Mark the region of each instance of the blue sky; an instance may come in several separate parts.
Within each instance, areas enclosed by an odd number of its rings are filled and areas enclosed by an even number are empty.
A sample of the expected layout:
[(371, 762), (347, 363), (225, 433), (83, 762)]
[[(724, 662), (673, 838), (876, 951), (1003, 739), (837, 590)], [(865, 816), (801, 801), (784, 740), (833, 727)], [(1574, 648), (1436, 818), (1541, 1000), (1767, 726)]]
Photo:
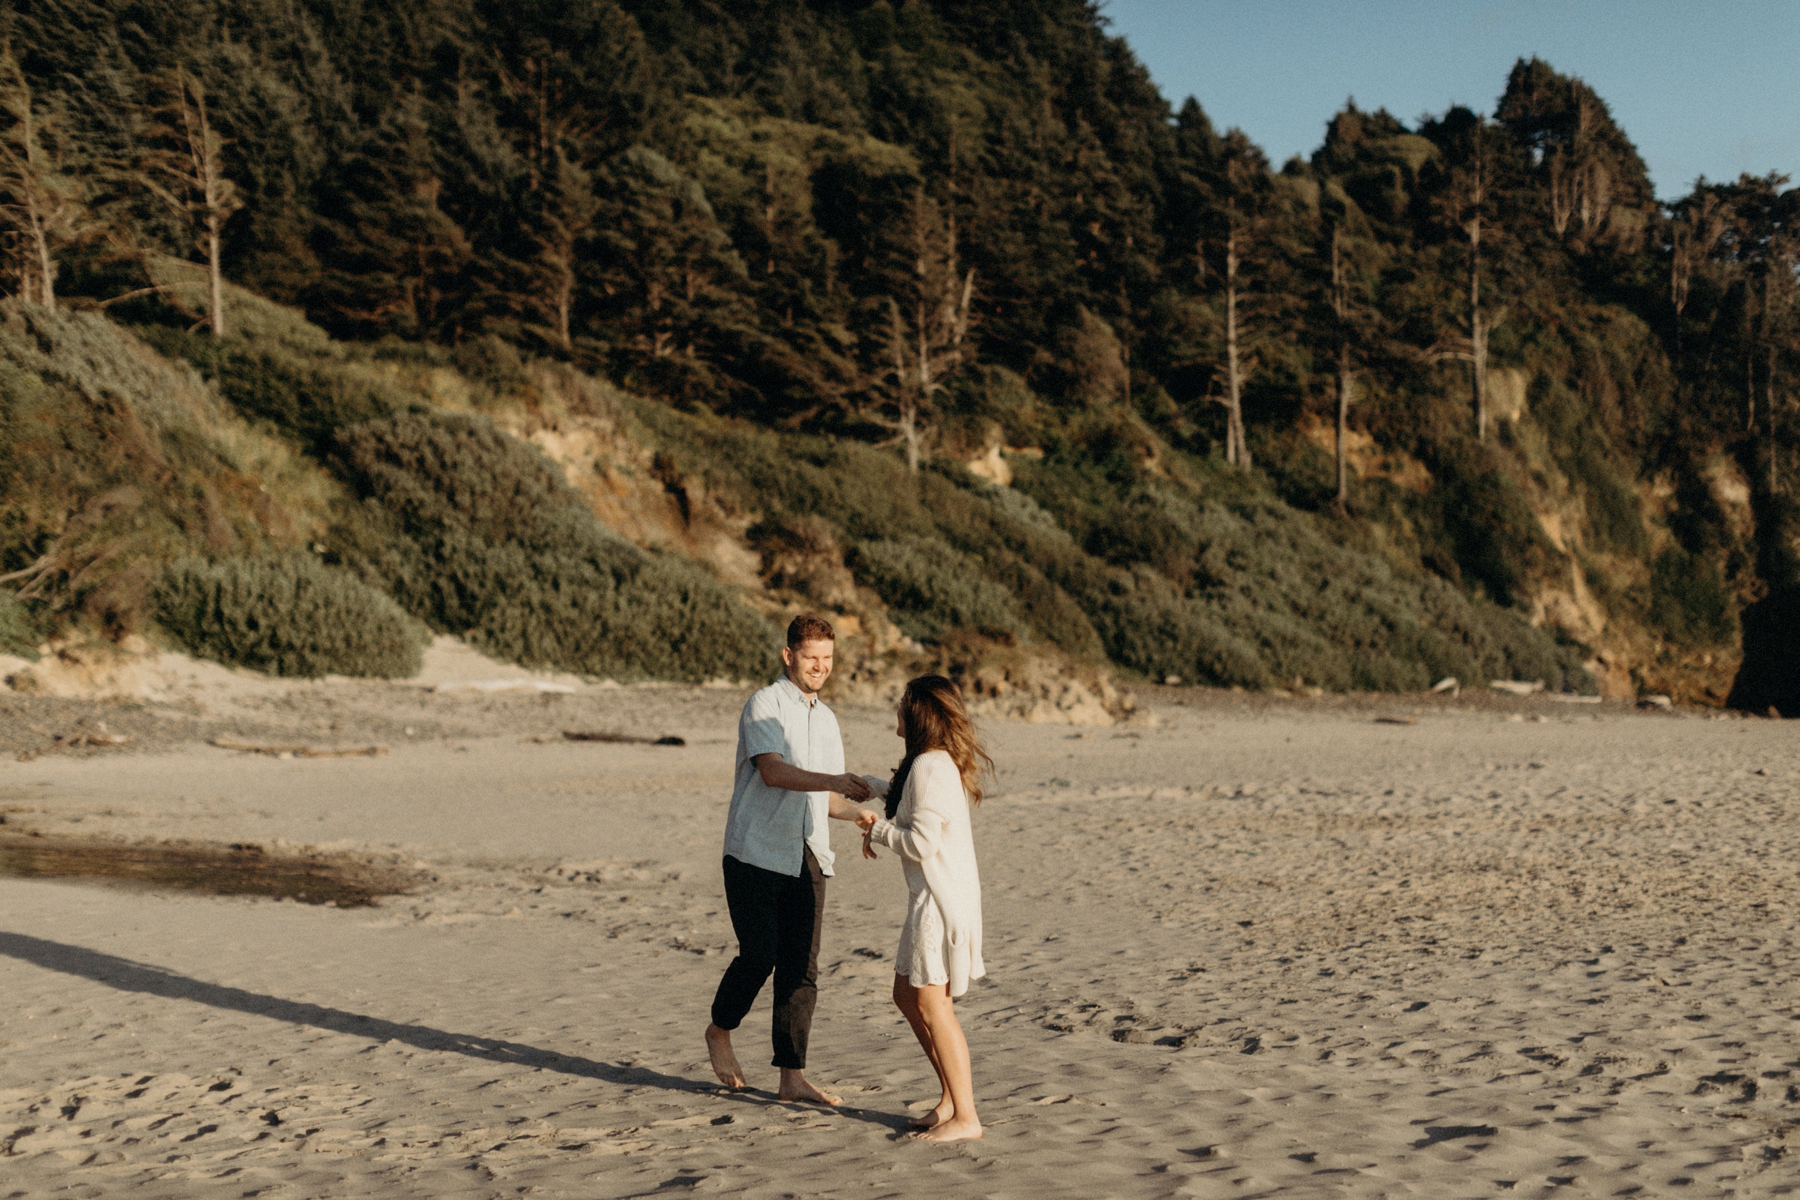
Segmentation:
[(1373, 0), (1102, 0), (1113, 34), (1124, 36), (1174, 106), (1192, 93), (1219, 128), (1240, 127), (1278, 164), (1294, 154), (1310, 155), (1322, 140), (1326, 121), (1351, 96), (1362, 109), (1385, 108), (1407, 122), (1459, 103), (1491, 114), (1514, 60), (1535, 55), (1594, 86), (1646, 160), (1659, 197), (1683, 195), (1701, 173), (1716, 181), (1777, 170), (1800, 178), (1800, 0)]

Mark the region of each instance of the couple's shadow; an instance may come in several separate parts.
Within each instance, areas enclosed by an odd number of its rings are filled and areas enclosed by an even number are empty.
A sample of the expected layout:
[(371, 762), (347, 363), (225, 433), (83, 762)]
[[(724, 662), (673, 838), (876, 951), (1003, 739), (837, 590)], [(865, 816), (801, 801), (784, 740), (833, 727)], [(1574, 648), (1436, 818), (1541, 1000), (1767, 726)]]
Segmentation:
[[(654, 1087), (676, 1092), (712, 1094), (718, 1098), (761, 1107), (796, 1108), (797, 1104), (754, 1089), (731, 1090), (715, 1082), (693, 1080), (641, 1067), (601, 1062), (518, 1043), (403, 1023), (201, 981), (155, 966), (84, 948), (16, 933), (0, 932), (0, 954), (50, 970), (95, 981), (119, 990), (197, 1003), (384, 1043), (391, 1040), (423, 1050), (454, 1053), (485, 1061), (540, 1069), (625, 1087)], [(906, 1118), (845, 1105), (833, 1107), (806, 1105), (800, 1106), (905, 1132)]]

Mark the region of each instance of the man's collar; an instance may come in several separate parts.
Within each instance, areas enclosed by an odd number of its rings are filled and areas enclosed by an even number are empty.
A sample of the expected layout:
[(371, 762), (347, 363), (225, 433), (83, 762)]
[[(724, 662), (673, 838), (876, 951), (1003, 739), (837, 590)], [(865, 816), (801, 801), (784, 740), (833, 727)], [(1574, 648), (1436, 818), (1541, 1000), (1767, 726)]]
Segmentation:
[(810, 707), (814, 705), (818, 699), (816, 694), (810, 697), (784, 672), (776, 681), (778, 685), (784, 684), (795, 696)]

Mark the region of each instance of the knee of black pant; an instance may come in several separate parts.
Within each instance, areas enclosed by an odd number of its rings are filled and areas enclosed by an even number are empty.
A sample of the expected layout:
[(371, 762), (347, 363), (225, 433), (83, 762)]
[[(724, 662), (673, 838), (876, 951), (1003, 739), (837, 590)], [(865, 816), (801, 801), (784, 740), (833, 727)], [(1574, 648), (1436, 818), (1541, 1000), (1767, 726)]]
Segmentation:
[(741, 976), (749, 976), (757, 980), (759, 988), (762, 981), (766, 981), (771, 974), (777, 972), (778, 964), (776, 957), (772, 954), (765, 955), (745, 952), (741, 950), (729, 968)]

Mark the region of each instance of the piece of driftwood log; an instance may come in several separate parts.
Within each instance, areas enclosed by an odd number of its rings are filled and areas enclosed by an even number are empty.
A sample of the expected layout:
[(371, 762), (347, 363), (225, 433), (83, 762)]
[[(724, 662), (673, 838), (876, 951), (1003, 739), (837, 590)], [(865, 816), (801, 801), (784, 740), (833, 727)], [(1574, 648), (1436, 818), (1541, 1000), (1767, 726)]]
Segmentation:
[(128, 736), (111, 734), (102, 722), (94, 732), (85, 732), (72, 735), (56, 735), (47, 745), (18, 754), (18, 762), (29, 762), (45, 754), (86, 747), (116, 747), (126, 744), (129, 740)]
[(598, 731), (578, 731), (564, 730), (562, 737), (568, 741), (669, 746), (686, 746), (686, 740), (678, 736), (668, 735), (654, 738), (647, 736)]
[(1413, 717), (1393, 716), (1384, 715), (1375, 718), (1375, 723), (1402, 725), (1418, 725), (1418, 719)]
[(353, 747), (320, 747), (299, 743), (288, 744), (276, 743), (253, 743), (224, 738), (211, 738), (208, 742), (218, 748), (277, 756), (286, 755), (294, 757), (319, 758), (372, 757), (389, 753), (389, 747), (385, 745), (373, 745)]

